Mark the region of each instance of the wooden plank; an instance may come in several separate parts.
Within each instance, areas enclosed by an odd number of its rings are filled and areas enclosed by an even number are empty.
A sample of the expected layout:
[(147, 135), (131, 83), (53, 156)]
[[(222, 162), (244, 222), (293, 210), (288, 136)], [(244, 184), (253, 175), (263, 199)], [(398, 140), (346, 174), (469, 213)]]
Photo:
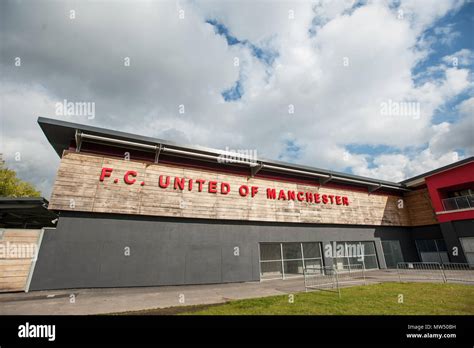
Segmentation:
[(32, 230), (14, 229), (5, 229), (4, 232), (3, 236), (6, 237), (38, 237), (40, 233), (40, 230)]
[[(391, 195), (371, 194), (355, 191), (295, 183), (276, 181), (191, 168), (182, 168), (170, 165), (146, 163), (67, 152), (63, 158), (53, 190), (50, 207), (59, 210), (104, 212), (161, 216), (178, 216), (204, 218), (274, 221), (314, 222), (323, 223), (347, 223), (377, 225), (398, 225), (402, 226), (410, 224), (409, 208), (398, 209), (397, 202), (401, 197)], [(306, 192), (348, 197), (350, 205), (320, 204), (296, 201), (272, 200), (266, 198), (266, 188), (276, 188), (277, 195), (280, 189), (287, 191)], [(221, 183), (225, 182), (231, 184), (231, 191), (226, 195), (208, 192), (208, 181), (217, 181), (218, 191)], [(241, 185), (259, 186), (259, 193), (252, 199), (239, 196), (238, 189)], [(189, 192), (187, 180), (183, 191), (173, 189), (174, 177), (193, 179), (193, 190)], [(124, 184), (123, 175), (127, 170), (135, 170), (139, 173), (136, 178), (138, 184), (130, 185)], [(113, 167), (112, 175), (103, 182), (99, 181), (101, 167)], [(170, 177), (171, 183), (167, 189), (163, 189), (158, 186), (158, 180), (161, 175)], [(197, 192), (196, 178), (206, 180), (202, 192)], [(74, 199), (76, 204), (75, 208), (69, 207), (69, 199)], [(142, 181), (146, 181), (144, 186), (138, 185)], [(117, 183), (112, 182), (114, 178), (118, 179)], [(415, 199), (414, 204), (420, 204)]]
[(19, 248), (25, 248), (24, 250), (30, 253), (23, 258), (12, 258), (12, 254), (2, 255), (5, 258), (0, 258), (0, 291), (20, 291), (24, 289), (30, 270), (32, 263), (32, 257), (36, 251), (40, 230), (5, 229), (4, 238), (0, 241), (4, 246), (6, 243), (10, 243)]

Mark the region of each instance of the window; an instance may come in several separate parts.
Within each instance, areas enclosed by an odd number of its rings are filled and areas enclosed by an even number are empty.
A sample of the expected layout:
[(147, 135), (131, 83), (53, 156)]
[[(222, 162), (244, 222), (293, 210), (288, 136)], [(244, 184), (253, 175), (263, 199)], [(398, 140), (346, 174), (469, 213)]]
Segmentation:
[(288, 278), (288, 277), (302, 275), (304, 274), (303, 269), (303, 260), (301, 259), (299, 260), (294, 260), (288, 261), (284, 260), (284, 276)]
[(281, 260), (281, 250), (280, 243), (269, 243), (267, 244), (261, 244), (260, 247), (260, 259), (263, 261)]
[(467, 263), (472, 264), (474, 264), (474, 237), (462, 237), (464, 238), (459, 238), (460, 241), (466, 258)]
[(303, 276), (305, 267), (307, 269), (320, 270), (323, 264), (321, 252), (321, 243), (315, 242), (307, 242), (299, 243), (290, 242), (286, 243), (260, 243), (260, 271), (261, 279), (282, 279), (294, 277)]
[(387, 241), (382, 241), (382, 245), (385, 258), (385, 260), (387, 268), (397, 268), (398, 263), (403, 262), (404, 262), (404, 260), (401, 249), (400, 242), (401, 241), (395, 240), (385, 240)]
[(445, 211), (464, 209), (469, 209), (474, 208), (474, 188), (467, 188), (459, 190), (455, 191), (452, 191), (445, 193), (446, 199), (445, 197), (442, 201)]
[(449, 259), (445, 242), (441, 239), (433, 240), (415, 240), (415, 242), (419, 255), (421, 262), (428, 262), (449, 263)]
[(283, 259), (290, 260), (296, 259), (300, 259), (302, 258), (302, 254), (301, 243), (282, 243), (283, 251)]
[(282, 272), (282, 265), (281, 261), (278, 261), (274, 262), (262, 262), (260, 263), (261, 269), (261, 278), (264, 279), (278, 279), (282, 278), (283, 273)]
[(355, 268), (365, 267), (365, 269), (378, 269), (378, 264), (374, 242), (337, 242), (336, 244), (335, 267), (339, 270), (349, 270), (352, 266)]
[(261, 278), (274, 279), (281, 278), (283, 274), (282, 272), (281, 251), (281, 247), (280, 243), (261, 243), (260, 246), (260, 260)]
[(302, 243), (303, 245), (303, 250), (305, 258), (310, 259), (317, 258), (321, 258), (321, 252), (320, 243)]

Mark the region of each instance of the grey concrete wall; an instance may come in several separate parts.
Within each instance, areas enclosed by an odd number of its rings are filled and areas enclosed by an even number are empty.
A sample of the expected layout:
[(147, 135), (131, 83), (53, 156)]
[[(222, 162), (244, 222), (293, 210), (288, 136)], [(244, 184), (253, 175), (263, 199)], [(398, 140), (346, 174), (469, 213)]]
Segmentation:
[(411, 230), (411, 235), (413, 240), (424, 239), (442, 239), (443, 237), (440, 227), (440, 225), (435, 225), (424, 226), (412, 227)]
[(428, 226), (420, 226), (411, 228), (411, 237), (412, 241), (411, 246), (413, 254), (415, 255), (413, 260), (404, 260), (407, 261), (421, 262), (422, 261), (420, 257), (416, 248), (415, 240), (423, 240), (444, 239), (439, 225), (430, 225)]
[(441, 231), (446, 244), (450, 260), (450, 262), (457, 263), (466, 263), (467, 261), (461, 244), (459, 238), (466, 237), (474, 237), (474, 220), (453, 221), (440, 224)]
[(381, 240), (399, 240), (403, 257), (405, 262), (418, 262), (419, 258), (413, 238), (413, 230), (405, 228), (395, 228), (377, 227), (375, 231), (375, 238)]
[[(258, 242), (300, 242), (307, 241), (327, 243), (333, 241), (375, 241), (380, 268), (384, 268), (385, 264), (380, 239), (401, 239), (404, 245), (410, 234), (409, 229), (394, 227), (375, 227), (335, 226), (270, 223), (248, 223), (225, 221), (149, 218), (131, 216), (100, 214), (91, 215), (62, 213), (56, 230), (45, 231), (38, 259), (29, 290), (72, 288), (145, 286), (255, 281), (260, 279)], [(405, 256), (410, 259), (414, 257), (409, 249)], [(235, 246), (239, 248), (239, 256), (234, 255)], [(130, 256), (125, 256), (126, 248), (130, 249)]]

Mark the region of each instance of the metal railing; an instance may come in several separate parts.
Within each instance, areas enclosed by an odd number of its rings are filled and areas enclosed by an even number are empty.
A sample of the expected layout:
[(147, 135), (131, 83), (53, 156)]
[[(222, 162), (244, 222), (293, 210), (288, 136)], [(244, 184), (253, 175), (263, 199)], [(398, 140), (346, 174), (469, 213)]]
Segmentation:
[(315, 267), (304, 269), (304, 281), (306, 292), (309, 289), (318, 289), (320, 290), (325, 289), (329, 289), (338, 288), (337, 271), (333, 267), (325, 266), (321, 266), (317, 268)]
[(465, 195), (467, 196), (462, 196), (443, 199), (442, 201), (445, 212), (446, 211), (465, 209), (474, 208), (474, 195)]
[(336, 269), (338, 280), (339, 283), (356, 282), (361, 282), (366, 283), (366, 270), (364, 264), (348, 264), (342, 266), (342, 270), (339, 265)]
[(474, 282), (474, 265), (466, 263), (448, 263), (446, 264), (442, 264), (441, 266), (444, 273), (445, 278), (446, 282), (450, 281), (455, 282)]
[(408, 281), (436, 281), (445, 282), (444, 275), (439, 263), (435, 262), (406, 262), (402, 263), (397, 263), (397, 272), (399, 277), (399, 281), (402, 282), (403, 280)]
[(348, 264), (341, 267), (325, 266), (306, 268), (304, 270), (304, 278), (305, 290), (324, 290), (337, 291), (340, 298), (340, 284), (359, 282), (366, 284), (365, 268), (363, 264)]
[(407, 281), (439, 281), (444, 283), (449, 282), (474, 282), (474, 265), (465, 263), (448, 263), (442, 264), (435, 262), (405, 262), (397, 264), (397, 271), (400, 282)]

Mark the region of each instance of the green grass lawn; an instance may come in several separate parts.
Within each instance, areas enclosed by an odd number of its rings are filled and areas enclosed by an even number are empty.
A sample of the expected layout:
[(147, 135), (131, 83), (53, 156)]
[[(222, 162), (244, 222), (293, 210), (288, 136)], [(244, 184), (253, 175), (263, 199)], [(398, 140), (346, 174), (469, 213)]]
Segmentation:
[[(223, 304), (167, 308), (125, 313), (129, 314), (173, 314), (196, 315), (474, 315), (474, 286), (458, 284), (411, 283), (384, 283), (371, 285), (350, 287), (341, 289), (341, 299), (336, 292), (320, 291), (303, 292), (294, 294), (294, 302), (290, 304), (288, 295), (276, 296), (253, 299), (233, 301)], [(403, 303), (399, 303), (399, 295), (403, 295)]]
[[(373, 285), (352, 287), (341, 289), (341, 299), (335, 292), (321, 291), (294, 294), (294, 303), (289, 303), (289, 296), (277, 296), (255, 299), (234, 301), (224, 304), (188, 313), (195, 315), (251, 315), (255, 314), (264, 315), (272, 314), (287, 315), (396, 315), (474, 315), (474, 286), (457, 284), (409, 283), (383, 283)], [(403, 295), (403, 303), (398, 303), (399, 295)]]

